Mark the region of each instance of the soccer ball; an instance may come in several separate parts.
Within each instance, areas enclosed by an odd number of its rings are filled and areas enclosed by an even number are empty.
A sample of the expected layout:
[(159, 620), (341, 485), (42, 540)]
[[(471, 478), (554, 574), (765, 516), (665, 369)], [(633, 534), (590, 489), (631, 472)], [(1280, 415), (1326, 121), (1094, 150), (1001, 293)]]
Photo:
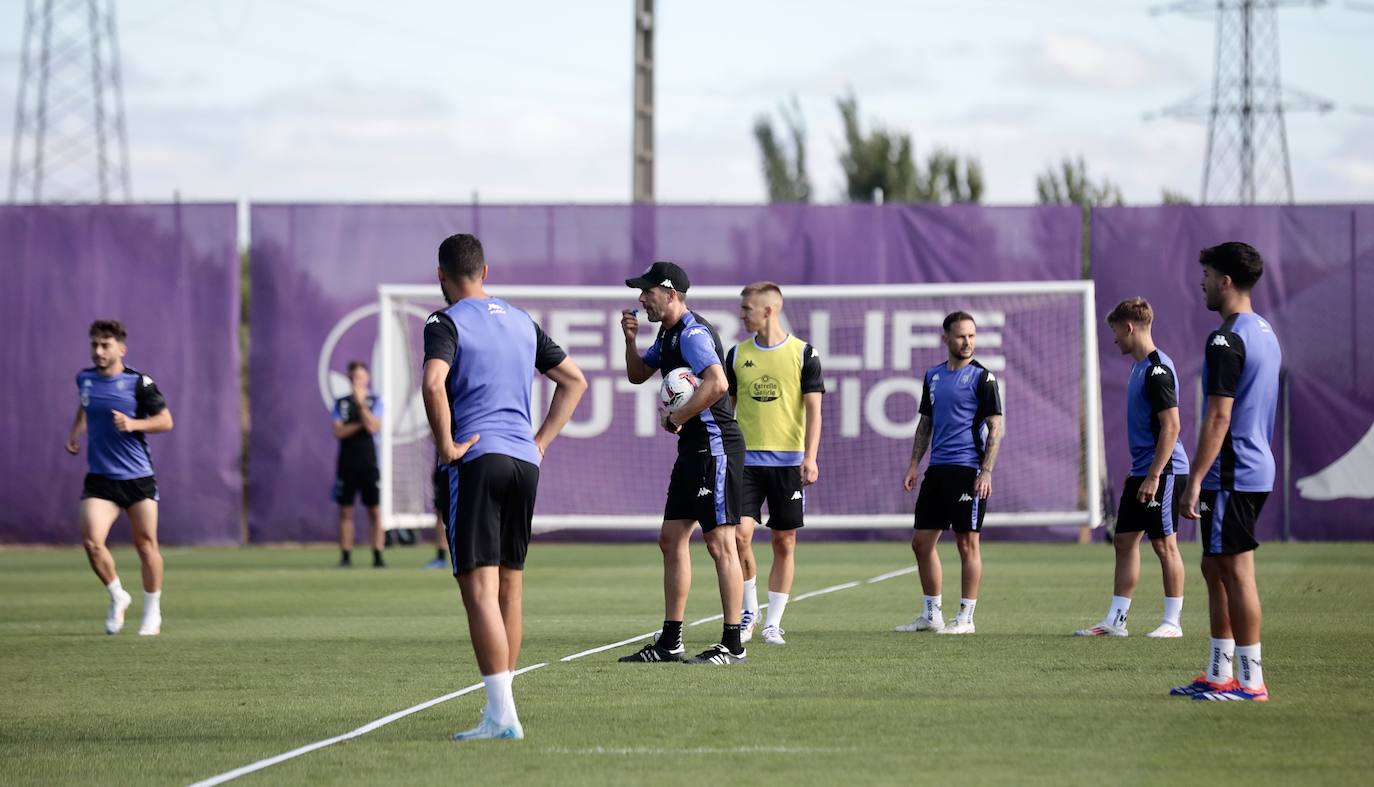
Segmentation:
[(698, 380), (688, 367), (679, 367), (664, 374), (659, 396), (661, 408), (668, 413), (676, 412), (691, 398), (698, 386)]

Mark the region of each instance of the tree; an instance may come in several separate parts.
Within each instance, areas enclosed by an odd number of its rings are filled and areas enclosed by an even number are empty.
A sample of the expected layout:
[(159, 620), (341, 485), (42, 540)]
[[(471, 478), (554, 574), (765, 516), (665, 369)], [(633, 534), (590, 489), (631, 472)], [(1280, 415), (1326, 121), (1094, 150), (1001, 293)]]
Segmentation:
[(860, 123), (857, 98), (851, 93), (836, 100), (843, 124), (846, 149), (840, 154), (840, 164), (845, 175), (847, 196), (851, 202), (873, 202), (881, 193), (881, 199), (888, 202), (915, 202), (918, 190), (918, 179), (913, 157), (913, 147), (909, 134), (891, 131), (880, 127), (865, 133)]
[(1161, 196), (1161, 204), (1170, 205), (1189, 205), (1193, 204), (1191, 199), (1184, 193), (1167, 188), (1163, 188)]
[(780, 111), (786, 134), (791, 143), (791, 151), (787, 150), (774, 129), (772, 120), (765, 114), (755, 120), (754, 135), (761, 153), (764, 178), (768, 189), (769, 201), (775, 203), (805, 203), (811, 200), (812, 188), (805, 164), (806, 134), (804, 122), (798, 102), (794, 96), (789, 104), (782, 104)]
[(915, 201), (945, 204), (958, 203), (976, 203), (981, 201), (984, 187), (983, 175), (980, 163), (974, 158), (965, 159), (961, 172), (959, 159), (957, 155), (943, 148), (936, 148), (927, 158), (925, 172), (918, 172), (918, 197)]
[(1091, 183), (1084, 160), (1081, 156), (1076, 160), (1068, 158), (1063, 159), (1058, 168), (1052, 165), (1036, 178), (1036, 189), (1038, 201), (1042, 204), (1074, 204), (1087, 208), (1093, 206), (1119, 206), (1123, 204), (1120, 188), (1105, 178), (1098, 184)]
[(851, 93), (836, 100), (844, 128), (845, 150), (841, 152), (840, 163), (845, 174), (847, 196), (851, 202), (873, 202), (880, 192), (884, 202), (958, 203), (979, 201), (983, 193), (984, 183), (981, 165), (973, 158), (961, 161), (957, 155), (943, 148), (935, 148), (927, 158), (924, 170), (915, 163), (910, 134), (877, 127), (866, 132), (860, 122), (857, 98)]

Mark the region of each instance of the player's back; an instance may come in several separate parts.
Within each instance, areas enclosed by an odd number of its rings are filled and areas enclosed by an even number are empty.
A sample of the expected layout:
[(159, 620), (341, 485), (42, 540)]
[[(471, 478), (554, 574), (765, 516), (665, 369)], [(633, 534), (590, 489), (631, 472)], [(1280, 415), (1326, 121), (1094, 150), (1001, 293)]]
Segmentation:
[[(1223, 350), (1233, 356), (1239, 356), (1240, 365), (1239, 374), (1234, 380), (1204, 380), (1205, 391), (1214, 391), (1218, 384), (1227, 387), (1234, 395), (1229, 429), (1220, 454), (1207, 476), (1205, 487), (1242, 491), (1272, 491), (1275, 474), (1275, 464), (1271, 448), (1282, 358), (1279, 342), (1269, 322), (1256, 314), (1248, 312), (1232, 315), (1209, 338), (1208, 351)], [(1214, 374), (1210, 362), (1204, 369), (1205, 376)]]
[(531, 396), (538, 332), (536, 325), (525, 312), (497, 298), (468, 298), (456, 302), (442, 312), (453, 322), (457, 336), (456, 347), (447, 385), (452, 413), (454, 438), (461, 440), (479, 433), (480, 439), (464, 457), (466, 462), (488, 453), (500, 453), (537, 464), (540, 459), (532, 438)]

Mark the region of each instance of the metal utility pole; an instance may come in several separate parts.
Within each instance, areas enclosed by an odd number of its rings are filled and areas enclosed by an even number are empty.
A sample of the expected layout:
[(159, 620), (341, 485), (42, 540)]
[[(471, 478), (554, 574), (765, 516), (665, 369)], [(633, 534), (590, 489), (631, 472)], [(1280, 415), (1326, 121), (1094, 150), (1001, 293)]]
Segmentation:
[(115, 0), (27, 0), (23, 25), (9, 187), (9, 202), (101, 202), (130, 198), (130, 177), (115, 15)]
[(634, 0), (634, 21), (635, 53), (634, 68), (632, 165), (633, 173), (632, 198), (634, 202), (654, 202), (654, 185), (655, 143), (654, 120), (655, 107), (654, 86), (654, 0)]
[(1297, 90), (1281, 87), (1277, 11), (1282, 6), (1320, 6), (1326, 0), (1196, 0), (1176, 3), (1151, 12), (1214, 13), (1216, 22), (1214, 79), (1210, 95), (1202, 94), (1165, 110), (1163, 114), (1178, 117), (1207, 117), (1208, 130), (1202, 180), (1202, 204), (1292, 203), (1294, 196), (1284, 117), (1285, 111), (1313, 110), (1324, 113), (1332, 108), (1331, 102)]

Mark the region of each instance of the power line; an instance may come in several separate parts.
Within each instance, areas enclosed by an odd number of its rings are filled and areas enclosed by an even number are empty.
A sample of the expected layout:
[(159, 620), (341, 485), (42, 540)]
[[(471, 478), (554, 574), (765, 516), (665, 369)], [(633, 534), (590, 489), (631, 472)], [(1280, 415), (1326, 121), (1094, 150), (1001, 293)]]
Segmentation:
[(109, 201), (111, 194), (128, 201), (131, 189), (114, 0), (27, 0), (23, 26), (9, 188), (9, 201), (56, 202)]
[(1294, 196), (1285, 122), (1285, 111), (1329, 111), (1334, 104), (1311, 93), (1281, 86), (1277, 9), (1283, 6), (1321, 6), (1326, 0), (1190, 0), (1152, 9), (1151, 13), (1214, 14), (1216, 24), (1213, 85), (1210, 91), (1163, 110), (1162, 114), (1177, 117), (1207, 117), (1208, 130), (1202, 178), (1201, 203), (1292, 203)]

